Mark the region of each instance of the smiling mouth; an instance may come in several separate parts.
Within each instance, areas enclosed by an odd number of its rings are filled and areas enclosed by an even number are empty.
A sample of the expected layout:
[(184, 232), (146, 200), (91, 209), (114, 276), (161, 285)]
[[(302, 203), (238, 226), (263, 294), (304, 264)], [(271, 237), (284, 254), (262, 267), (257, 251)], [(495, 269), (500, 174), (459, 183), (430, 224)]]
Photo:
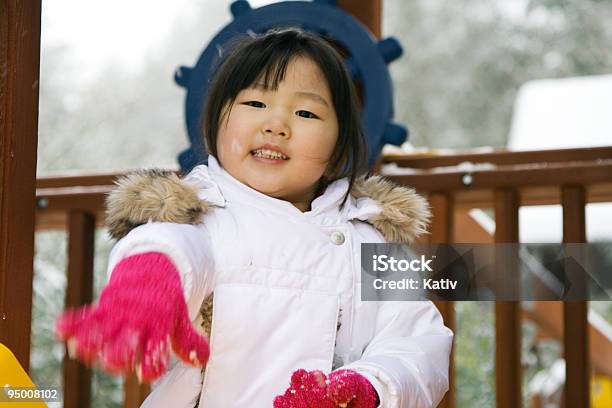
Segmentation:
[(259, 148), (261, 149), (256, 149), (251, 151), (251, 154), (255, 157), (276, 160), (289, 160), (289, 157), (280, 152), (268, 149), (263, 149)]

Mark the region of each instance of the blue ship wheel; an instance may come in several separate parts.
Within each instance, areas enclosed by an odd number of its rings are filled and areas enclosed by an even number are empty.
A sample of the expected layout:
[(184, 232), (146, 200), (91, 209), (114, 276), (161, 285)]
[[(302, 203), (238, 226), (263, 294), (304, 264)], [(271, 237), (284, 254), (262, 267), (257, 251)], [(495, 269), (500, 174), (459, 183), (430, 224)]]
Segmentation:
[(235, 36), (248, 33), (263, 33), (272, 28), (294, 26), (332, 39), (347, 51), (346, 65), (353, 79), (360, 82), (363, 102), (361, 115), (368, 146), (368, 161), (371, 167), (375, 162), (384, 144), (400, 145), (407, 139), (407, 129), (403, 126), (393, 122), (393, 95), (391, 78), (386, 64), (402, 55), (402, 49), (398, 41), (392, 37), (377, 41), (367, 29), (351, 15), (335, 6), (336, 1), (291, 1), (272, 4), (255, 9), (245, 0), (237, 0), (232, 3), (230, 7), (234, 20), (217, 33), (201, 55), (194, 68), (180, 67), (175, 74), (175, 81), (187, 90), (185, 109), (187, 128), (191, 146), (179, 155), (179, 160), (182, 170), (189, 171), (197, 164), (205, 163), (207, 158), (200, 131), (201, 115), (205, 103), (212, 70), (224, 45)]

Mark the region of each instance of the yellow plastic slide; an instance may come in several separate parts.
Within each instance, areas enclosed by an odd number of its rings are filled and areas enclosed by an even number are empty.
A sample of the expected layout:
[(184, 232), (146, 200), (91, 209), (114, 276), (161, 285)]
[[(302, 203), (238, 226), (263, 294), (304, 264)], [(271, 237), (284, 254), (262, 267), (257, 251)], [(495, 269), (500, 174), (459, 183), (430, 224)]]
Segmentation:
[[(34, 402), (33, 397), (36, 387), (14, 355), (7, 347), (0, 343), (0, 408), (17, 408), (21, 407), (42, 408), (48, 407), (44, 402)], [(29, 404), (23, 404), (27, 401), (31, 401)], [(12, 400), (21, 402), (10, 402)]]

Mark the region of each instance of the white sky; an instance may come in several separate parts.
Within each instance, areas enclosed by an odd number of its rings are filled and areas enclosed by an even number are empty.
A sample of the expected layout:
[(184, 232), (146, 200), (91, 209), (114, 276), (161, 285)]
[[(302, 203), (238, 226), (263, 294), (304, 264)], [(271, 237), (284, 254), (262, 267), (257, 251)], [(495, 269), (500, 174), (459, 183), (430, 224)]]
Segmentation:
[[(65, 47), (70, 60), (64, 62), (77, 69), (75, 81), (93, 79), (109, 64), (118, 65), (128, 71), (137, 71), (143, 68), (147, 55), (153, 52), (168, 37), (176, 23), (193, 24), (194, 17), (189, 5), (194, 5), (194, 0), (153, 1), (139, 0), (123, 1), (119, 0), (91, 1), (65, 0), (49, 0), (42, 3), (42, 39), (43, 65), (45, 49), (49, 47)], [(228, 21), (218, 19), (219, 9), (225, 9), (228, 17), (231, 0), (206, 0), (214, 11), (211, 15), (211, 21), (203, 21), (208, 31), (213, 27), (215, 32), (221, 29)], [(275, 2), (274, 0), (251, 0), (251, 6), (256, 7)]]
[[(187, 24), (192, 23), (193, 16), (190, 10), (193, 0), (156, 1), (136, 0), (123, 1), (119, 0), (91, 1), (65, 0), (49, 0), (42, 3), (42, 38), (43, 60), (45, 48), (51, 46), (63, 46), (68, 50), (72, 65), (79, 68), (83, 80), (94, 77), (108, 64), (118, 64), (127, 70), (139, 70), (143, 68), (142, 64), (146, 62), (145, 56), (152, 51), (169, 35), (172, 28), (178, 20)], [(228, 10), (232, 0), (206, 0), (211, 4), (211, 8)], [(225, 25), (227, 21), (206, 21), (201, 23), (213, 26), (217, 32)], [(275, 2), (274, 0), (250, 0), (251, 6), (256, 7)]]
[(175, 0), (171, 2), (148, 2), (144, 0), (132, 0), (128, 1), (112, 0), (98, 1), (54, 0), (43, 2), (42, 31), (42, 48), (49, 46), (65, 46), (69, 49), (77, 64), (88, 72), (97, 71), (96, 67), (113, 62), (119, 63), (130, 69), (138, 69), (145, 54), (167, 35), (176, 18), (187, 18), (189, 14), (187, 6), (190, 0)]

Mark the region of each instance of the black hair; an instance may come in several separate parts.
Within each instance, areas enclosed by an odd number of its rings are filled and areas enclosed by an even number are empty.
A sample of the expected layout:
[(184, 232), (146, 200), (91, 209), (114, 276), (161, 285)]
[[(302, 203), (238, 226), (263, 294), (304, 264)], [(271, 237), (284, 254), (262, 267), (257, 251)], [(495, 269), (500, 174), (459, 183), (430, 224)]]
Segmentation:
[(305, 57), (311, 60), (319, 67), (327, 82), (338, 121), (338, 138), (327, 169), (320, 182), (318, 192), (322, 191), (330, 183), (341, 178), (348, 177), (349, 187), (341, 205), (345, 204), (356, 178), (367, 171), (366, 145), (359, 114), (356, 90), (341, 56), (325, 39), (297, 28), (272, 29), (264, 34), (242, 37), (234, 41), (228, 54), (218, 67), (210, 85), (206, 104), (204, 110), (202, 128), (205, 145), (209, 154), (217, 158), (217, 136), (222, 115), (229, 115), (229, 109), (240, 92), (252, 86), (257, 81), (261, 79), (266, 89), (275, 90), (283, 79), (288, 65), (295, 57)]

